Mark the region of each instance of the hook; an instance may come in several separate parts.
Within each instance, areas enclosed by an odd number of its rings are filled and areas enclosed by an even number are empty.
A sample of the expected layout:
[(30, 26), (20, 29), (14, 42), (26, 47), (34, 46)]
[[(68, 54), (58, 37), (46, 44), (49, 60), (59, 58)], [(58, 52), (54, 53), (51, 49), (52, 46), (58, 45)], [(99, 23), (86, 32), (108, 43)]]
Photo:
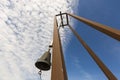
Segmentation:
[(40, 79), (42, 80), (41, 75), (42, 75), (42, 71), (41, 70), (37, 73), (40, 75)]

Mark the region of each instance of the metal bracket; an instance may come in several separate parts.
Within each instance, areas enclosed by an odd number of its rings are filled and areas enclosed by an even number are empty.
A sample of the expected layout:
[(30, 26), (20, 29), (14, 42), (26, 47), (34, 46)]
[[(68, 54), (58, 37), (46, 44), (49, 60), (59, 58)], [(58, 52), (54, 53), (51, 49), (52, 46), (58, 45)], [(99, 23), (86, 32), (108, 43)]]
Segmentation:
[[(59, 16), (61, 20), (60, 27), (61, 27), (65, 28), (63, 27), (69, 25), (69, 23), (68, 14), (66, 13), (62, 13), (60, 10), (60, 14), (55, 15), (58, 16)], [(63, 19), (63, 15), (66, 15), (66, 24), (64, 23)], [(58, 24), (57, 23), (57, 25), (58, 25)]]

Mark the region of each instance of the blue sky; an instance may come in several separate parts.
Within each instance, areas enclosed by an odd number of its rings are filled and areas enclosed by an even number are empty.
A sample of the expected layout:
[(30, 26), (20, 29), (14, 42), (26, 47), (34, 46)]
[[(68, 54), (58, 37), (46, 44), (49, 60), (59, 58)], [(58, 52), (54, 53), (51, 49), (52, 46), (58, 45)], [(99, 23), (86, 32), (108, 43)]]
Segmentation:
[[(113, 73), (119, 80), (120, 78), (120, 70), (119, 72), (120, 64), (120, 45), (119, 41), (116, 40), (86, 25), (76, 20), (74, 20), (74, 28), (81, 36), (85, 41), (99, 57)], [(72, 34), (72, 37), (67, 46), (66, 50), (64, 51), (65, 55), (65, 58), (67, 69), (69, 80), (107, 80), (107, 79), (103, 73), (86, 51), (75, 37)], [(120, 30), (120, 4), (119, 6), (120, 1), (118, 0), (79, 0), (78, 6), (76, 10), (75, 14), (86, 18), (100, 23), (117, 29)]]

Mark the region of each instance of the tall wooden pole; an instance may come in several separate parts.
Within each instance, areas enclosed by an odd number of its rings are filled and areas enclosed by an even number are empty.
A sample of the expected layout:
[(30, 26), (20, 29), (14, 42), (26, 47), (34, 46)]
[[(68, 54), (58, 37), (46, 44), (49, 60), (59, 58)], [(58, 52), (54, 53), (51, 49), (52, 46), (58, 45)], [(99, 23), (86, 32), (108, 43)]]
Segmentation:
[(67, 75), (66, 68), (65, 67), (64, 58), (62, 50), (61, 42), (59, 33), (57, 23), (56, 16), (54, 19), (54, 26), (53, 41), (53, 47), (52, 62), (52, 69), (51, 76), (51, 80), (68, 80)]
[(117, 80), (117, 79), (112, 73), (105, 65), (99, 58), (92, 50), (82, 39), (76, 31), (69, 25), (68, 25), (71, 30), (73, 33), (78, 39), (83, 46), (88, 52), (89, 54), (100, 68), (102, 70), (109, 80)]
[(109, 36), (119, 41), (120, 41), (120, 30), (117, 30), (112, 28), (99, 23), (86, 19), (82, 17), (78, 16), (68, 13), (67, 14), (69, 15), (76, 19), (77, 19), (82, 22), (88, 25), (90, 25), (90, 27), (91, 27), (103, 33), (104, 33)]

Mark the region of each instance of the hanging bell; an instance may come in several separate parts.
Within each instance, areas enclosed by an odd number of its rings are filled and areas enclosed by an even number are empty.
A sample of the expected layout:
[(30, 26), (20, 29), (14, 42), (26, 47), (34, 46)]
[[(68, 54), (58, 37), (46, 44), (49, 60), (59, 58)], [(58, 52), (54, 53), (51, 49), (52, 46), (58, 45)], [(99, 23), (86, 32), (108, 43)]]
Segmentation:
[(36, 67), (41, 70), (45, 70), (46, 71), (50, 69), (51, 64), (50, 59), (51, 61), (51, 55), (50, 51), (45, 52), (40, 58), (39, 58), (35, 64)]

